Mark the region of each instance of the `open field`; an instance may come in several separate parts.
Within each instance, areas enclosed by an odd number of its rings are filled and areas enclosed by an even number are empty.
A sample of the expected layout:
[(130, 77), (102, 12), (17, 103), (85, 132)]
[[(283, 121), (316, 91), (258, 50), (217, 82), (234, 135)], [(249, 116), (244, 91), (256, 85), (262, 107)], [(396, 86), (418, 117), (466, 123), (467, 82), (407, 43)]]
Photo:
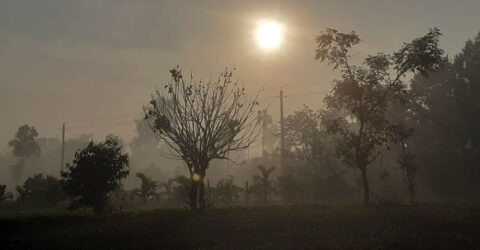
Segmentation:
[(36, 248), (49, 249), (57, 248), (68, 249), (95, 249), (99, 248), (124, 249), (393, 249), (478, 249), (480, 245), (480, 206), (440, 205), (423, 205), (415, 207), (401, 206), (373, 206), (368, 208), (358, 205), (305, 205), (299, 206), (246, 207), (216, 208), (200, 213), (193, 213), (185, 209), (178, 209), (131, 212), (104, 217), (82, 214), (6, 215), (0, 219), (1, 241), (2, 249)]

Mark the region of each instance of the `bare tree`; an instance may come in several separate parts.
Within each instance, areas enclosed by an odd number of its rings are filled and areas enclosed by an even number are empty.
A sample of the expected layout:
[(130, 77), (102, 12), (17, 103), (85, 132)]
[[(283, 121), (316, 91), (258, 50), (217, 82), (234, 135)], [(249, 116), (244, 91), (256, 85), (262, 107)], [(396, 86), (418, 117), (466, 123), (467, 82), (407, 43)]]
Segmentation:
[(188, 168), (190, 174), (191, 184), (189, 195), (189, 204), (192, 210), (205, 209), (205, 190), (204, 181), (209, 164), (212, 159), (229, 159), (229, 152), (247, 149), (255, 140), (259, 132), (255, 109), (258, 104), (257, 99), (258, 95), (252, 98), (247, 95), (244, 88), (238, 85), (238, 81), (232, 80), (233, 70), (226, 69), (216, 80), (202, 81), (194, 80), (193, 75), (186, 80), (178, 66), (170, 71), (172, 77), (171, 81), (153, 95), (149, 105), (144, 108), (145, 118), (157, 138), (167, 145), (169, 149), (169, 155), (183, 160)]
[(439, 68), (443, 59), (443, 51), (437, 47), (440, 34), (439, 30), (435, 28), (422, 37), (416, 39), (409, 43), (405, 43), (401, 49), (391, 55), (380, 53), (376, 55), (367, 57), (364, 61), (365, 67), (351, 65), (349, 51), (352, 47), (360, 42), (359, 36), (354, 32), (346, 34), (333, 29), (328, 29), (316, 38), (317, 45), (316, 60), (325, 61), (335, 69), (340, 68), (342, 74), (341, 80), (336, 80), (332, 91), (325, 99), (327, 110), (343, 112), (344, 116), (335, 118), (325, 118), (327, 130), (338, 137), (337, 154), (346, 165), (357, 168), (361, 171), (364, 188), (364, 201), (368, 204), (370, 192), (367, 175), (367, 168), (377, 157), (387, 143), (398, 140), (398, 135), (402, 133), (402, 128), (387, 119), (386, 113), (390, 100), (394, 97), (400, 97), (407, 93), (406, 86), (403, 82), (407, 72), (417, 72), (425, 75)]

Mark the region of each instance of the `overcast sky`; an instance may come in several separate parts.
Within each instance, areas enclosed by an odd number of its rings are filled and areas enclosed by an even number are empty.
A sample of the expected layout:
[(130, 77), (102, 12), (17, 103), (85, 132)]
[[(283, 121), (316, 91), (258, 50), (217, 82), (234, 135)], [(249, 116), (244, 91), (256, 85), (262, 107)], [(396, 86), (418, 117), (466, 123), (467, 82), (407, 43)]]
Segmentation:
[[(480, 29), (480, 0), (401, 0), (249, 1), (149, 0), (0, 0), (0, 151), (6, 150), (6, 145), (20, 125), (27, 123), (36, 127), (41, 136), (59, 136), (62, 122), (67, 120), (67, 138), (93, 132), (98, 138), (109, 133), (117, 134), (127, 141), (134, 135), (133, 119), (140, 116), (142, 105), (146, 103), (155, 86), (168, 80), (168, 70), (178, 64), (186, 71), (204, 79), (216, 74), (227, 66), (236, 66), (238, 77), (252, 93), (263, 87), (269, 90), (262, 92), (261, 104), (268, 105), (273, 116), (278, 118), (278, 87), (285, 85), (287, 115), (298, 109), (305, 103), (315, 108), (321, 107), (323, 97), (328, 91), (335, 76), (324, 64), (314, 61), (315, 35), (328, 26), (347, 32), (353, 30), (360, 34), (363, 44), (354, 52), (360, 57), (380, 51), (391, 52), (406, 42), (427, 32), (429, 28), (438, 27), (444, 35), (440, 46), (450, 55), (457, 54), (466, 40), (475, 36)], [(267, 53), (258, 48), (254, 36), (258, 22), (263, 19), (274, 19), (283, 24), (286, 33), (280, 49)]]

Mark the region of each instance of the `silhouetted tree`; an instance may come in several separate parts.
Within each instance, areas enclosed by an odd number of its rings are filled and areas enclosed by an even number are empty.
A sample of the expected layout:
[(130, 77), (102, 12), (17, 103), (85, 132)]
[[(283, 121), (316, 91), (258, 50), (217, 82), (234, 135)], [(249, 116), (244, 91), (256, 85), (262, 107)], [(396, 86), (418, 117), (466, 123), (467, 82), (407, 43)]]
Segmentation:
[(377, 157), (387, 143), (395, 140), (400, 128), (385, 118), (390, 98), (400, 97), (406, 93), (406, 87), (403, 80), (408, 72), (420, 73), (424, 75), (436, 70), (441, 66), (443, 51), (438, 48), (438, 44), (440, 33), (436, 28), (431, 30), (424, 36), (416, 39), (409, 43), (405, 43), (401, 49), (391, 55), (380, 53), (374, 56), (368, 56), (364, 61), (365, 67), (350, 65), (349, 49), (360, 42), (359, 36), (354, 32), (347, 34), (329, 28), (316, 38), (317, 46), (315, 58), (321, 61), (325, 61), (335, 69), (340, 68), (341, 72), (341, 80), (336, 80), (332, 91), (325, 99), (327, 110), (342, 112), (344, 116), (336, 118), (328, 118), (324, 120), (329, 132), (339, 137), (337, 149), (337, 154), (346, 165), (357, 168), (361, 171), (364, 188), (364, 201), (368, 204), (370, 193), (367, 172), (367, 168)]
[(91, 142), (83, 149), (76, 152), (75, 157), (72, 164), (67, 163), (66, 171), (61, 171), (63, 187), (67, 194), (73, 198), (70, 208), (76, 208), (84, 206), (92, 207), (96, 213), (103, 213), (106, 207), (109, 194), (119, 187), (121, 179), (125, 178), (128, 174), (128, 155), (122, 153), (122, 147), (116, 137), (112, 136), (107, 136), (106, 140), (102, 143), (97, 143)]
[(327, 133), (321, 123), (322, 111), (316, 111), (305, 105), (302, 109), (297, 111), (285, 118), (285, 131), (286, 159), (287, 165), (291, 165), (289, 174), (278, 177), (278, 188), (284, 199), (290, 202), (296, 202), (329, 198), (339, 198), (341, 195), (351, 191), (344, 178), (346, 171), (345, 166), (338, 161), (335, 154), (335, 142), (333, 136)]
[(178, 67), (170, 71), (172, 78), (170, 83), (166, 84), (163, 90), (157, 90), (151, 101), (149, 106), (144, 108), (145, 117), (156, 136), (164, 143), (169, 146), (171, 155), (184, 160), (189, 170), (191, 182), (191, 189), (189, 195), (189, 204), (192, 210), (205, 208), (205, 188), (204, 181), (209, 164), (212, 159), (229, 159), (229, 152), (247, 149), (254, 142), (258, 133), (257, 122), (254, 111), (258, 103), (255, 98), (249, 98), (244, 89), (232, 80), (232, 71), (225, 70), (216, 80), (206, 82), (196, 81), (191, 77), (185, 80), (181, 71)]
[(19, 162), (12, 166), (14, 175), (14, 180), (17, 185), (20, 180), (23, 170), (25, 162), (29, 157), (34, 156), (38, 156), (41, 152), (40, 148), (35, 139), (38, 135), (38, 134), (35, 128), (26, 124), (21, 126), (20, 126), (18, 130), (15, 135), (14, 139), (9, 142), (8, 145), (13, 148), (13, 154), (20, 158)]
[(4, 201), (4, 200), (13, 198), (12, 194), (11, 193), (6, 191), (6, 185), (0, 185), (0, 202)]
[(480, 32), (475, 38), (467, 41), (461, 52), (454, 57), (452, 61), (444, 60), (443, 68), (426, 78), (420, 74), (416, 74), (411, 84), (411, 93), (415, 102), (411, 108), (412, 112), (407, 116), (416, 131), (409, 145), (416, 157), (416, 161), (422, 170), (417, 174), (439, 198), (458, 199), (474, 199), (478, 200), (480, 192), (480, 121)]
[(260, 172), (254, 175), (254, 183), (251, 189), (254, 190), (253, 192), (262, 197), (263, 201), (266, 202), (268, 201), (268, 197), (272, 194), (274, 190), (273, 185), (272, 174), (275, 169), (273, 166), (269, 168), (266, 167), (262, 165), (258, 165), (257, 168), (258, 168)]
[(32, 177), (30, 177), (26, 180), (22, 186), (18, 186), (16, 189), (19, 194), (18, 201), (25, 205), (25, 204), (34, 207), (53, 207), (59, 202), (68, 198), (62, 188), (61, 184), (58, 179), (52, 176), (45, 176), (42, 174), (37, 174)]
[(303, 161), (309, 175), (313, 178), (319, 179), (326, 176), (333, 179), (341, 185), (346, 185), (342, 176), (342, 171), (335, 158), (335, 154), (333, 145), (334, 143), (332, 136), (328, 135), (321, 124), (322, 112), (317, 112), (305, 105), (303, 110), (295, 111), (293, 115), (289, 115), (285, 120), (285, 126), (287, 150), (292, 152), (295, 156), (296, 162)]
[(153, 180), (142, 173), (137, 173), (136, 176), (141, 180), (141, 184), (140, 188), (134, 190), (134, 193), (138, 196), (145, 202), (149, 199), (154, 197), (158, 197), (157, 190), (159, 185), (158, 182)]

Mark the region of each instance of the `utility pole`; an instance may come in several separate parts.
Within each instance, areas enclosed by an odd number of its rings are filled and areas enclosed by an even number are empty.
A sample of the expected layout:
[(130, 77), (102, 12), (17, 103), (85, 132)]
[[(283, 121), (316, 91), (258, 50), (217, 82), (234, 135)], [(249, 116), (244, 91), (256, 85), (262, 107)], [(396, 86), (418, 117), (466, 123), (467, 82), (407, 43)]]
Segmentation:
[(284, 128), (283, 101), (283, 90), (280, 90), (280, 125), (281, 143), (280, 147), (281, 153), (280, 151), (281, 155), (280, 163), (281, 171), (285, 171), (284, 158), (284, 146), (285, 148), (284, 141)]
[(65, 145), (65, 123), (63, 123), (62, 130), (62, 138), (61, 155), (61, 171), (63, 171), (64, 165), (64, 161)]

